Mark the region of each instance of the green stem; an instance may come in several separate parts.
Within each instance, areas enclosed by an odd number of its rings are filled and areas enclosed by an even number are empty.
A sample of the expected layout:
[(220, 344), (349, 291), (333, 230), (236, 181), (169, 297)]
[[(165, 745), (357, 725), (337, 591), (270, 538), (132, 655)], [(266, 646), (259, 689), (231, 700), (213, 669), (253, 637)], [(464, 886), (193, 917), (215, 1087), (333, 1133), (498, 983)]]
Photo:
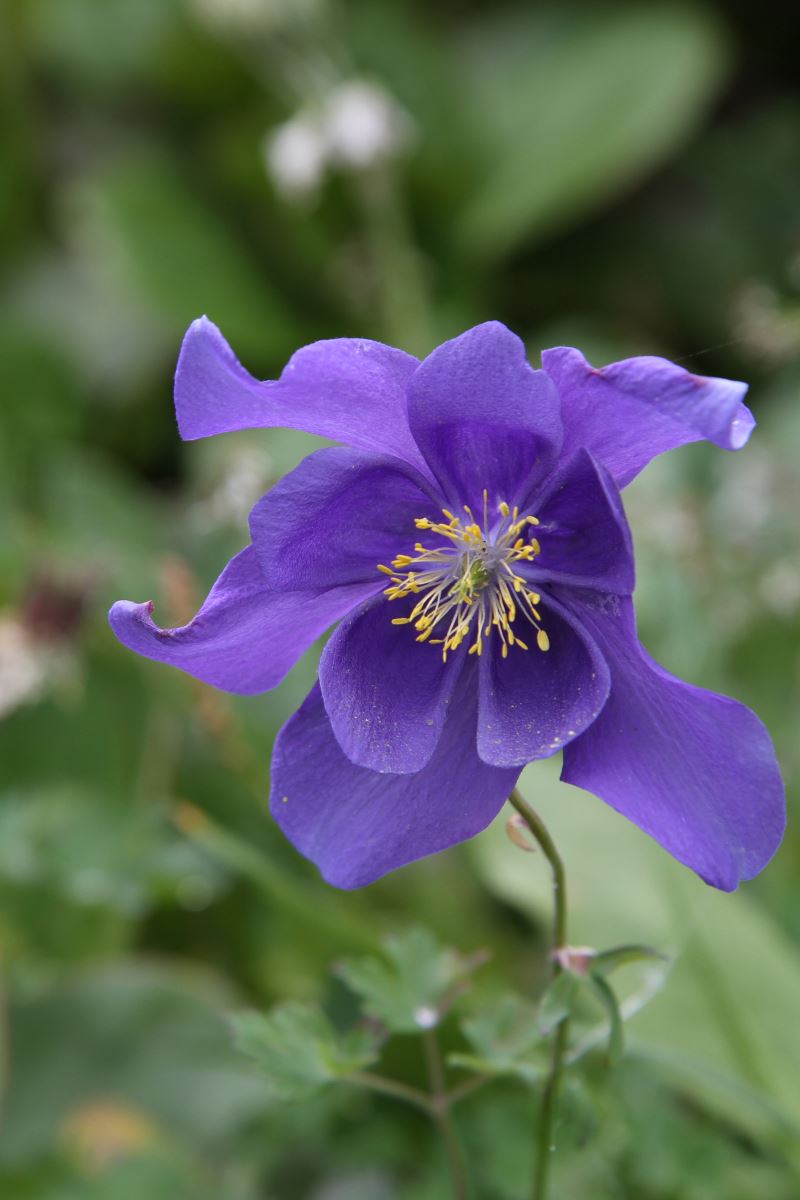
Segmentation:
[(440, 1133), (447, 1158), (451, 1179), (453, 1200), (467, 1200), (469, 1193), (467, 1176), (462, 1151), (450, 1109), (450, 1104), (447, 1092), (444, 1068), (437, 1036), (434, 1029), (427, 1029), (423, 1035), (423, 1040), (431, 1089), (431, 1113)]
[[(518, 790), (514, 789), (508, 800), (523, 819), (545, 855), (551, 868), (553, 877), (553, 901), (554, 905), (553, 924), (553, 949), (558, 950), (566, 944), (567, 909), (566, 876), (564, 865), (553, 840), (542, 820), (532, 807), (523, 799)], [(560, 966), (555, 958), (553, 964), (554, 975), (560, 973)]]
[[(548, 1074), (542, 1095), (537, 1126), (535, 1160), (532, 1200), (545, 1200), (548, 1187), (551, 1157), (554, 1149), (553, 1136), (558, 1097), (568, 1039), (569, 1022), (566, 1018), (557, 1027), (553, 1043)], [(558, 976), (562, 969), (554, 953), (566, 944), (567, 920), (567, 896), (564, 864), (546, 827), (540, 817), (514, 788), (509, 800), (524, 821), (545, 855), (551, 868), (553, 881), (553, 973)]]
[(375, 276), (376, 299), (386, 340), (413, 353), (423, 355), (429, 352), (435, 340), (433, 322), (421, 258), (408, 225), (398, 173), (390, 163), (381, 163), (354, 176), (354, 184), (363, 212), (366, 236), (371, 254)]
[(484, 1087), (489, 1083), (493, 1081), (493, 1076), (489, 1075), (477, 1075), (469, 1078), (450, 1090), (447, 1094), (447, 1100), (450, 1107), (452, 1107), (459, 1102)]
[(433, 1109), (430, 1098), (425, 1092), (406, 1084), (369, 1072), (354, 1072), (346, 1077), (345, 1082), (366, 1088), (372, 1091), (407, 1102), (421, 1109), (430, 1116), (434, 1116)]

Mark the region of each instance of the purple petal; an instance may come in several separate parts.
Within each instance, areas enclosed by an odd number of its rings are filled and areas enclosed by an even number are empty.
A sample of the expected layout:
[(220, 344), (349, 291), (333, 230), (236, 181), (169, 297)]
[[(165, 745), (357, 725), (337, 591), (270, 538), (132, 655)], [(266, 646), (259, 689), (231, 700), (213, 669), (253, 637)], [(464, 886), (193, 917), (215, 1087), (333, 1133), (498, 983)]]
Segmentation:
[(530, 507), (540, 520), (540, 526), (533, 530), (541, 546), (541, 552), (529, 569), (521, 571), (532, 580), (552, 581), (629, 595), (634, 589), (635, 575), (632, 540), (619, 493), (607, 471), (585, 450), (580, 450), (547, 483), (545, 496)]
[(432, 756), (441, 733), (452, 692), (461, 670), (464, 656), (451, 656), (445, 664), (439, 647), (417, 642), (413, 625), (392, 625), (393, 617), (406, 615), (412, 601), (391, 603), (380, 597), (364, 604), (340, 624), (323, 651), (319, 672), (322, 695), (335, 736), (347, 757), (354, 763), (380, 773), (417, 773)]
[(475, 751), (475, 684), (473, 671), (466, 671), (452, 701), (439, 743), (426, 767), (414, 774), (386, 775), (354, 765), (342, 751), (331, 729), (317, 686), (276, 739), (272, 767), (271, 810), (281, 829), (298, 850), (315, 863), (328, 883), (341, 888), (358, 888), (401, 866), (477, 835), (494, 819), (515, 784), (519, 769), (498, 769), (482, 763)]
[(395, 459), (339, 447), (318, 451), (308, 457), (258, 502), (250, 517), (251, 536), (267, 583), (279, 590), (329, 587), (365, 580), (380, 580), (376, 564), (390, 562), (398, 553), (408, 552), (419, 538), (413, 519), (439, 510), (441, 502), (422, 478)]
[(632, 603), (609, 597), (605, 607), (582, 602), (580, 615), (605, 654), (611, 670), (611, 693), (604, 710), (587, 732), (565, 750), (562, 780), (593, 792), (640, 827), (709, 884), (727, 891), (759, 872), (777, 850), (785, 826), (784, 790), (770, 737), (760, 720), (742, 704), (675, 679), (649, 657), (637, 640)]
[(258, 382), (243, 368), (216, 326), (204, 316), (192, 323), (184, 339), (175, 377), (175, 403), (180, 434), (186, 441), (241, 429), (281, 426), (300, 429), (360, 448), (394, 455), (426, 470), (407, 426), (406, 385), (418, 362), (411, 355), (376, 342), (360, 339), (336, 339), (314, 343), (294, 353), (278, 381)]
[(584, 731), (597, 718), (609, 694), (609, 672), (603, 657), (592, 639), (562, 606), (544, 595), (541, 603), (542, 626), (549, 638), (550, 647), (545, 653), (537, 647), (535, 630), (518, 615), (513, 628), (531, 648), (526, 651), (512, 645), (505, 660), (501, 655), (494, 630), (481, 658), (478, 734), (478, 753), (483, 761), (495, 766), (521, 766), (530, 761), (551, 756)]
[(437, 348), (419, 367), (410, 380), (408, 394), (409, 420), (415, 440), (450, 502), (457, 507), (468, 502), (480, 512), (484, 487), (493, 506), (503, 499), (512, 505), (524, 491), (527, 495), (536, 479), (543, 479), (556, 457), (562, 438), (559, 398), (549, 378), (543, 371), (534, 371), (527, 362), (523, 342), (500, 323), (492, 322), (476, 327)]
[(599, 369), (592, 367), (577, 349), (559, 347), (542, 352), (543, 366), (555, 383), (561, 398), (565, 437), (563, 453), (568, 454), (582, 446), (590, 450), (612, 474), (618, 486), (623, 488), (658, 454), (690, 442), (706, 439), (727, 450), (739, 450), (747, 441), (756, 421), (742, 401), (748, 387), (744, 383), (711, 377), (697, 376), (660, 357), (640, 357), (624, 360)]
[(261, 692), (276, 686), (312, 642), (337, 620), (370, 594), (370, 587), (363, 584), (315, 592), (276, 593), (267, 589), (252, 547), (248, 547), (232, 559), (214, 585), (200, 611), (187, 626), (163, 630), (152, 621), (153, 604), (118, 601), (108, 614), (112, 629), (122, 643), (143, 656), (181, 668), (194, 677), (226, 691), (242, 694)]

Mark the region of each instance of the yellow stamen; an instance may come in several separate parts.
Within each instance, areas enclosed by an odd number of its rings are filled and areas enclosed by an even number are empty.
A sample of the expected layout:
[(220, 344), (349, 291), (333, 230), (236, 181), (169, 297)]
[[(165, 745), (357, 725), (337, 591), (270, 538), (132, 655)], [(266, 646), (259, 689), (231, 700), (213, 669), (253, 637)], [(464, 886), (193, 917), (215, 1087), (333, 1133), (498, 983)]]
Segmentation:
[(499, 524), (490, 522), (489, 490), (482, 489), (483, 525), (479, 525), (469, 505), (463, 507), (468, 519), (460, 518), (445, 508), (441, 510), (447, 523), (424, 517), (415, 518), (414, 526), (440, 539), (430, 546), (415, 542), (413, 554), (397, 554), (390, 567), (380, 563), (377, 569), (390, 577), (392, 586), (384, 590), (390, 601), (418, 594), (420, 598), (408, 616), (391, 620), (394, 625), (413, 624), (419, 641), (441, 646), (443, 661), (469, 638), (473, 639), (467, 653), (481, 657), (485, 639), (487, 643), (496, 629), (502, 658), (507, 659), (510, 645), (529, 649), (512, 627), (520, 614), (535, 628), (538, 648), (547, 650), (550, 641), (541, 627), (541, 616), (536, 607), (541, 598), (513, 568), (516, 563), (532, 563), (541, 551), (536, 538), (527, 543), (522, 535), (527, 526), (538, 525), (538, 519), (530, 514), (520, 517), (518, 508), (511, 509), (505, 501), (498, 502)]

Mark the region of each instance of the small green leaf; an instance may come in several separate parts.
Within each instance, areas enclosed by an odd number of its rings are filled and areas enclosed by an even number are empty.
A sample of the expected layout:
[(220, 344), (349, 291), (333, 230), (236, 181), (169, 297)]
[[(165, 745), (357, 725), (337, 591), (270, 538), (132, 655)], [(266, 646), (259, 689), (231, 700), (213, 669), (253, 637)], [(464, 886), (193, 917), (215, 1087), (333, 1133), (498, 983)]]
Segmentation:
[(603, 1006), (609, 1018), (608, 1060), (609, 1066), (614, 1066), (620, 1061), (624, 1047), (623, 1021), (616, 995), (606, 980), (602, 975), (590, 974), (587, 981), (591, 990)]
[(452, 1065), (467, 1068), (483, 1074), (500, 1075), (518, 1075), (529, 1082), (540, 1077), (545, 1069), (544, 1046), (537, 1022), (537, 1010), (532, 1004), (514, 993), (508, 993), (489, 1009), (462, 1022), (461, 1030), (476, 1054), (453, 1054), (447, 1059)]
[(649, 961), (669, 962), (669, 956), (649, 946), (640, 944), (630, 944), (614, 947), (596, 954), (592, 961), (591, 968), (591, 974), (597, 976), (606, 976), (619, 967), (632, 962)]
[(442, 947), (430, 932), (420, 927), (386, 938), (384, 944), (386, 960), (370, 957), (346, 960), (337, 967), (337, 974), (363, 1000), (364, 1012), (380, 1021), (393, 1032), (408, 1033), (435, 1026), (464, 988), (468, 977), (483, 959), (463, 957), (451, 948)]
[(323, 1012), (315, 1006), (297, 1003), (289, 1003), (275, 1008), (268, 1014), (250, 1012), (236, 1015), (233, 1019), (236, 1044), (239, 1050), (252, 1060), (266, 1077), (276, 1096), (288, 1100), (304, 1100), (320, 1088), (367, 1066), (377, 1058), (377, 1045), (374, 1035), (368, 1031), (356, 1030), (344, 1035), (338, 1035)]
[(547, 1036), (565, 1019), (571, 1015), (582, 981), (580, 977), (572, 972), (564, 971), (555, 978), (545, 992), (540, 1003), (538, 1021), (538, 1027), (541, 1034)]

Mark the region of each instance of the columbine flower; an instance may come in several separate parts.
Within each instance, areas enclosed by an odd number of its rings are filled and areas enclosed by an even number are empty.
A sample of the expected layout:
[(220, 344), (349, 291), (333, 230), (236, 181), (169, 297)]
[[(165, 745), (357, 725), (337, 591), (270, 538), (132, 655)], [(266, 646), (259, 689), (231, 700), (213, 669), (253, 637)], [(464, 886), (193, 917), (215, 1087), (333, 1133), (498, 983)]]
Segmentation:
[(152, 604), (117, 603), (111, 611), (111, 625), (125, 645), (226, 690), (249, 694), (274, 687), (325, 628), (340, 620), (321, 657), (319, 682), (276, 739), (272, 769), (272, 812), (287, 836), (336, 886), (355, 887), (478, 833), (494, 819), (526, 763), (564, 750), (563, 780), (596, 793), (714, 886), (729, 890), (761, 870), (780, 842), (784, 821), (783, 789), (770, 738), (758, 718), (739, 703), (678, 681), (655, 663), (637, 641), (631, 595), (634, 585), (633, 551), (619, 493), (657, 453), (704, 437), (727, 449), (741, 449), (754, 426), (741, 383), (695, 376), (660, 358), (634, 358), (597, 370), (572, 348), (549, 349), (538, 372), (528, 365), (522, 342), (499, 323), (484, 324), (439, 347), (422, 363), (402, 352), (365, 339), (318, 342), (296, 353), (277, 382), (258, 382), (242, 368), (214, 325), (202, 318), (187, 332), (176, 375), (177, 423), (186, 440), (252, 427), (290, 425), (346, 444), (313, 453), (256, 504), (250, 519), (252, 543), (228, 564), (195, 619), (183, 628), (162, 631), (151, 619)]

